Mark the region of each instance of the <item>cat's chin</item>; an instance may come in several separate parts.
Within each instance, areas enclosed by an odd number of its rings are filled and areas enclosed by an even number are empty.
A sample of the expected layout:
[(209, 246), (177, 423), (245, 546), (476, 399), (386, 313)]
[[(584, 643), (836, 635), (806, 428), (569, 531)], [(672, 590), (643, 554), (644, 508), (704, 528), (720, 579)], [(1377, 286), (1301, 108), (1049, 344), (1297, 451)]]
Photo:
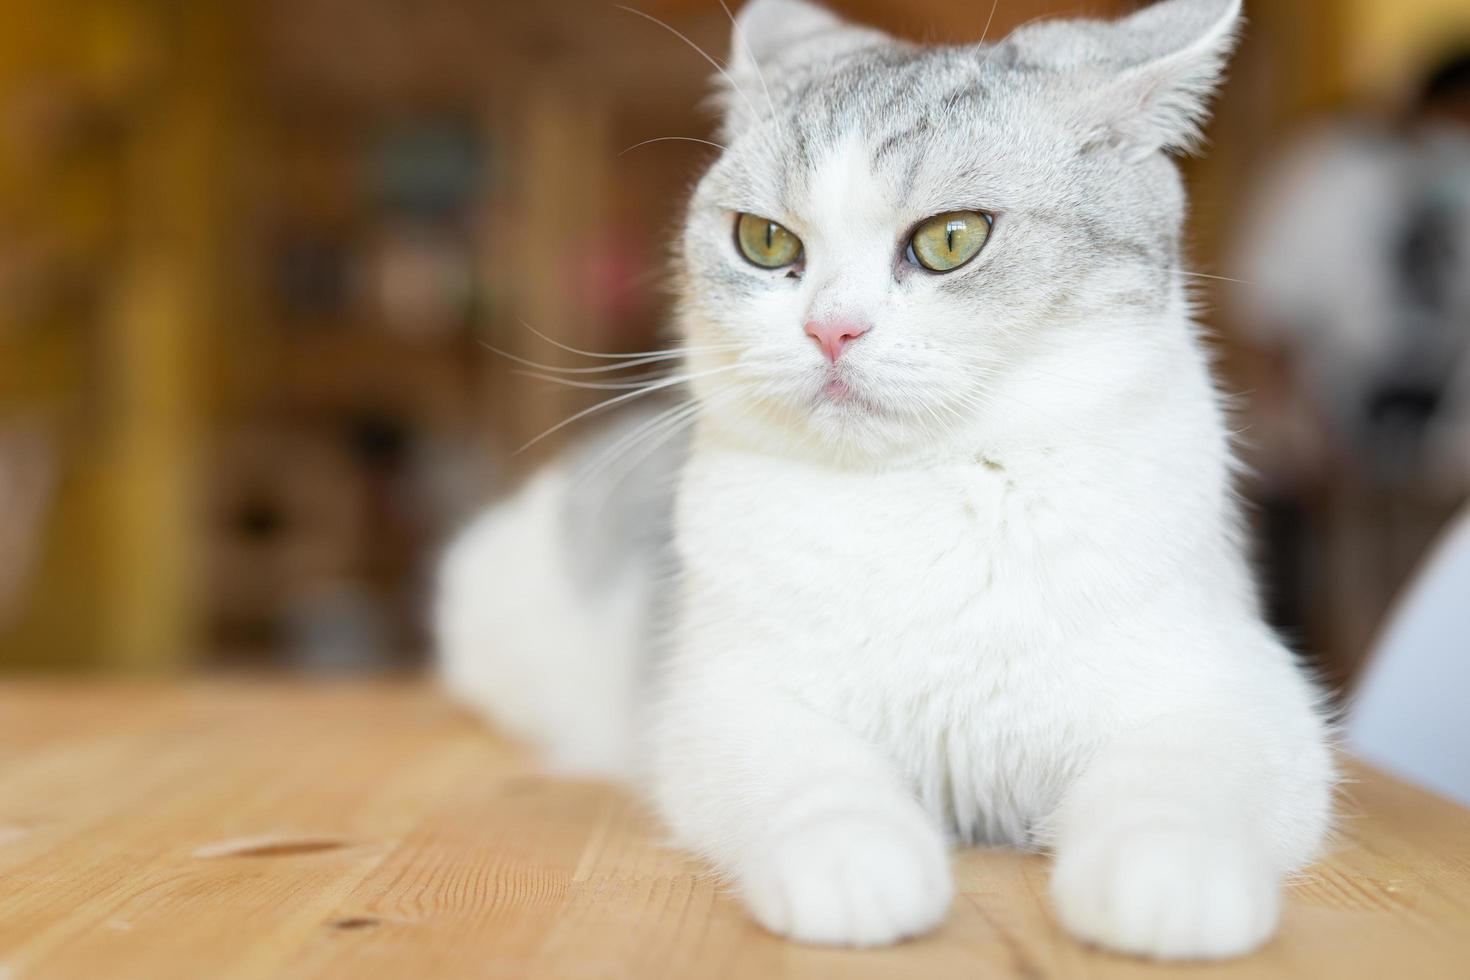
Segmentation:
[(892, 415), (891, 411), (865, 391), (863, 385), (851, 378), (832, 371), (820, 383), (819, 389), (814, 393), (810, 407), (812, 412), (831, 418), (850, 418), (856, 420), (867, 418), (879, 418)]
[(808, 433), (794, 444), (805, 453), (812, 449), (811, 437), (815, 436), (819, 443), (837, 455), (850, 461), (892, 461), (908, 453), (917, 442), (923, 441), (923, 427), (917, 420), (850, 389), (837, 396), (823, 392), (808, 405), (806, 423), (800, 427)]

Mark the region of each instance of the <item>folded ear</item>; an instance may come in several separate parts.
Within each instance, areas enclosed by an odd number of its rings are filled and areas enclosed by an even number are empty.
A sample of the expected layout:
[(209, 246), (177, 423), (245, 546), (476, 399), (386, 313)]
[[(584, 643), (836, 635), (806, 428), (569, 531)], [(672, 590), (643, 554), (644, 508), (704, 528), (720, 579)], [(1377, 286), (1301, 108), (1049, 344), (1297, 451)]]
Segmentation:
[(1242, 24), (1241, 0), (1164, 0), (1116, 22), (1078, 21), (1041, 22), (1020, 29), (1003, 43), (1013, 63), (1072, 76), (1085, 122), (1095, 128), (1084, 137), (1087, 144), (1113, 146), (1135, 159), (1160, 149), (1188, 151), (1198, 144), (1210, 101), (1219, 83)]
[(725, 114), (726, 130), (737, 128), (752, 116), (768, 113), (767, 88), (776, 89), (787, 72), (813, 63), (828, 60), (853, 50), (892, 42), (883, 32), (849, 23), (824, 8), (805, 0), (749, 0), (735, 18), (728, 68), (721, 74), (718, 101)]

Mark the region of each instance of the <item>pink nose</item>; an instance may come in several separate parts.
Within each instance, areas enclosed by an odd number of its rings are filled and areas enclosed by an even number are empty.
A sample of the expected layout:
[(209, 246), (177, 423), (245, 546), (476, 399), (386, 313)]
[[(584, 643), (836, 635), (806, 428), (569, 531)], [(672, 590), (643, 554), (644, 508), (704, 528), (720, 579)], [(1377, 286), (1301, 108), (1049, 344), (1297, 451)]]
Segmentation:
[(808, 321), (804, 328), (807, 335), (813, 338), (821, 348), (831, 362), (835, 363), (848, 345), (870, 329), (870, 325), (849, 320)]

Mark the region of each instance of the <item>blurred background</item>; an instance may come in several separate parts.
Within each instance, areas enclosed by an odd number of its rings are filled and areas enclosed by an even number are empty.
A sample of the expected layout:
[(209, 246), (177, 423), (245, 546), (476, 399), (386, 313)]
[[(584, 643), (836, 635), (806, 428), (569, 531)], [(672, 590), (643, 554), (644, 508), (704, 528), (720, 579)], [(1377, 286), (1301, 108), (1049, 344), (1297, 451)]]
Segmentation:
[[(642, 351), (665, 342), (664, 256), (689, 186), (714, 151), (697, 143), (648, 139), (710, 136), (708, 63), (667, 29), (603, 0), (220, 0), (0, 0), (0, 668), (167, 672), (219, 666), (335, 671), (409, 669), (425, 658), (424, 603), (437, 548), (460, 521), (543, 459), (575, 425), (513, 456), (533, 436), (596, 399), (519, 376), (486, 343), (548, 363), (578, 362), (522, 325), (592, 351)], [(1470, 65), (1470, 5), (1461, 0), (1260, 0), (1215, 118), (1208, 155), (1185, 164), (1194, 202), (1189, 247), (1227, 388), (1243, 393), (1238, 428), (1254, 473), (1245, 484), (1273, 619), (1335, 684), (1350, 683), (1394, 598), (1470, 485)], [(917, 40), (975, 41), (991, 15), (984, 0), (831, 0), (832, 8)], [(722, 57), (731, 27), (717, 0), (639, 0), (635, 5)], [(991, 38), (1041, 14), (1125, 14), (1128, 0), (998, 0)]]

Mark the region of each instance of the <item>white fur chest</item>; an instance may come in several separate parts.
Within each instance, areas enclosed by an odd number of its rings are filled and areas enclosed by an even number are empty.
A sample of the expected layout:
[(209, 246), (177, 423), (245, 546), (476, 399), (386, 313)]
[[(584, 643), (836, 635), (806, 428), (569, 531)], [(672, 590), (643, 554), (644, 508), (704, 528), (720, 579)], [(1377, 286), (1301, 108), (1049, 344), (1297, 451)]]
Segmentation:
[(1087, 548), (1077, 548), (1064, 503), (1034, 493), (1008, 469), (982, 459), (886, 473), (838, 473), (759, 456), (704, 449), (693, 454), (681, 487), (677, 535), (683, 562), (683, 618), (679, 641), (688, 669), (738, 670), (752, 683), (780, 688), (874, 743), (908, 775), (923, 802), (963, 839), (1031, 844), (1036, 822), (1048, 814), (1105, 723), (1098, 717), (1106, 698), (1076, 640), (1098, 614), (1097, 583), (1110, 581)]

